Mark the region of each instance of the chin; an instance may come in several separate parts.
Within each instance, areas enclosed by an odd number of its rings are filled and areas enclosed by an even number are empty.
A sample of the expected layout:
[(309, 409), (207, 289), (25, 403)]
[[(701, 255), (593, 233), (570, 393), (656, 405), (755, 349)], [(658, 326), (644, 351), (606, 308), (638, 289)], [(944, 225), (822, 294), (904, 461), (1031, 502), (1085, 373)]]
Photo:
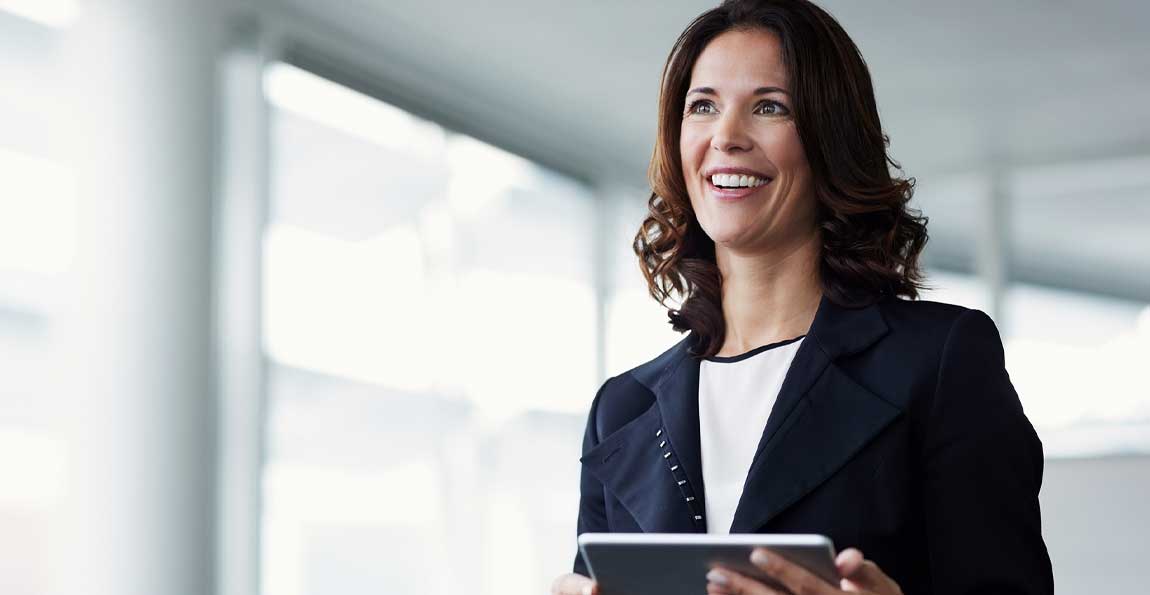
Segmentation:
[(700, 222), (700, 225), (704, 231), (711, 239), (717, 243), (724, 243), (737, 240), (741, 237), (745, 236), (749, 231), (747, 223), (743, 218), (735, 217), (721, 217), (717, 218), (711, 218), (705, 225)]
[(708, 237), (718, 246), (723, 246), (729, 248), (739, 245), (742, 237), (741, 230), (720, 230), (714, 233), (707, 232)]

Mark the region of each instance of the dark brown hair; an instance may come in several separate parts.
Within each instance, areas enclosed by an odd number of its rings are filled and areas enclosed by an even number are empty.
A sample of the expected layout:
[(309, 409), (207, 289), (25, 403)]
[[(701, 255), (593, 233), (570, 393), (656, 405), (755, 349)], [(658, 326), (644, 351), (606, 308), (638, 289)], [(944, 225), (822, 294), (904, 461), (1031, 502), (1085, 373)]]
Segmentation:
[(697, 17), (676, 40), (663, 70), (659, 101), (658, 135), (648, 175), (652, 190), (648, 203), (649, 211), (632, 244), (651, 295), (665, 307), (674, 292), (684, 299), (679, 309), (668, 308), (669, 321), (677, 332), (691, 331), (696, 335), (692, 353), (702, 357), (714, 355), (722, 346), (726, 330), (721, 307), (721, 278), (715, 259), (714, 244), (701, 228), (692, 209), (683, 176), (679, 146), (682, 109), (693, 65), (708, 43), (723, 32), (735, 29), (765, 29), (779, 36), (783, 61), (792, 82), (793, 114), (810, 169), (817, 206), (817, 223), (822, 235), (820, 277), (824, 295), (834, 303), (848, 307), (866, 305), (888, 296), (917, 297), (924, 280), (917, 260), (927, 240), (926, 218), (908, 207), (915, 179), (894, 177), (888, 167), (901, 168), (886, 152), (890, 140), (882, 131), (868, 68), (855, 44), (833, 17), (807, 0), (729, 0)]

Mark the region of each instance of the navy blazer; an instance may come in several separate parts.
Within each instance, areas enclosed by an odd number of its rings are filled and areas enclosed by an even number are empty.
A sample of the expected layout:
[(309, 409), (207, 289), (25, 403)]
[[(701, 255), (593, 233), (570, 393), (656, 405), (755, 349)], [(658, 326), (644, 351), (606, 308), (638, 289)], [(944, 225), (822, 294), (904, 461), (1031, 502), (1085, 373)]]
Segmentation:
[[(994, 322), (982, 311), (947, 304), (887, 298), (864, 308), (841, 308), (823, 297), (805, 341), (797, 351), (761, 437), (730, 529), (732, 533), (816, 533), (830, 536), (838, 550), (856, 546), (898, 583), (906, 594), (1053, 593), (1052, 568), (1042, 536), (1038, 498), (1043, 468), (1042, 445), (1024, 412), (1004, 366), (1003, 346)], [(591, 405), (583, 445), (578, 532), (706, 532), (698, 415), (698, 358), (687, 353), (695, 338), (690, 334), (659, 357), (604, 382)], [(585, 564), (577, 554), (574, 571), (588, 575)]]

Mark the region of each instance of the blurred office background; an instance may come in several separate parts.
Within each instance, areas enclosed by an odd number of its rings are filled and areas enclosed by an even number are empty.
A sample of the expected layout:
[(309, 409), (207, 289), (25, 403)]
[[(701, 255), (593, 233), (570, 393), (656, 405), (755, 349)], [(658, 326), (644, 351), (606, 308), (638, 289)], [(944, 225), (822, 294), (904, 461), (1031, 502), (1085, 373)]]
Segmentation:
[[(580, 440), (587, 407), (600, 382), (656, 355), (679, 339), (645, 291), (629, 243), (645, 210), (645, 171), (653, 140), (658, 76), (676, 34), (712, 2), (615, 2), (383, 0), (0, 0), (0, 591), (7, 595), (75, 594), (258, 595), (541, 593), (573, 562)], [(1060, 593), (1137, 592), (1150, 577), (1141, 558), (1150, 518), (1150, 257), (1150, 4), (1141, 1), (866, 3), (824, 1), (857, 41), (872, 70), (893, 154), (918, 181), (916, 203), (931, 219), (927, 260), (936, 299), (985, 309), (1002, 329), (1010, 375), (1047, 449), (1042, 519)]]

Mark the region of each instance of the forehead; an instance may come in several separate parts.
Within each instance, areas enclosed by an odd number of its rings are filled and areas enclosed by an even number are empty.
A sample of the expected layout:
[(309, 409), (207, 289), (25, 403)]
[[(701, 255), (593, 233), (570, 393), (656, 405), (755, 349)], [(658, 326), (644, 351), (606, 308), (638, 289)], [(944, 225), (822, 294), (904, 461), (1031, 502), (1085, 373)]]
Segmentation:
[(723, 90), (735, 91), (744, 87), (777, 86), (788, 89), (788, 75), (782, 59), (781, 46), (778, 36), (773, 32), (763, 29), (739, 30), (726, 31), (711, 40), (701, 53), (692, 68), (690, 87), (701, 86), (712, 87), (721, 94)]

